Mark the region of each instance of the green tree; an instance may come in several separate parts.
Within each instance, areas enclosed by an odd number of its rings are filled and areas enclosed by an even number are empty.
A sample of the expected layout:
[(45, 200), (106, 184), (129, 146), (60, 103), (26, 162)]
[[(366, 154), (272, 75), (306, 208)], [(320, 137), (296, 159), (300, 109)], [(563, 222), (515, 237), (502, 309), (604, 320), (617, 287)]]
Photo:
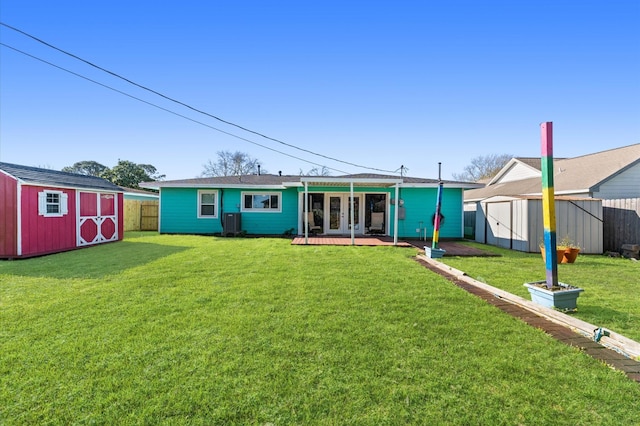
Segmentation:
[(510, 154), (503, 154), (499, 155), (495, 154), (490, 154), (492, 155), (479, 156), (472, 159), (469, 165), (465, 166), (463, 173), (453, 173), (452, 175), (455, 180), (463, 181), (476, 182), (485, 179), (493, 178), (507, 163), (514, 156)]
[(130, 161), (123, 160), (119, 160), (117, 165), (110, 169), (105, 170), (102, 175), (102, 177), (117, 185), (132, 188), (139, 188), (139, 183), (160, 180), (162, 180), (166, 175), (159, 175), (156, 168), (154, 166), (147, 164), (137, 164)]
[[(203, 165), (204, 169), (201, 176), (206, 177), (235, 176), (254, 174), (258, 174), (259, 160), (251, 157), (249, 154), (237, 151), (236, 152), (224, 151), (218, 151), (217, 154), (218, 157), (216, 161), (209, 160), (206, 164)], [(267, 173), (266, 169), (262, 169), (260, 173)]]
[(90, 176), (95, 176), (100, 177), (109, 168), (95, 161), (81, 161), (75, 163), (71, 166), (69, 166), (62, 168), (62, 171)]

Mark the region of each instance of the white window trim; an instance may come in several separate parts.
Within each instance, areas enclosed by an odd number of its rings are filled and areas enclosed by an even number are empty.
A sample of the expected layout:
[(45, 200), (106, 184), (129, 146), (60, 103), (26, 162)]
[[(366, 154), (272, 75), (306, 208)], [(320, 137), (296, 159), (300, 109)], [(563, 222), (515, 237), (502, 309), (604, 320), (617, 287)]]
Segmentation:
[[(282, 193), (280, 192), (249, 191), (241, 192), (241, 212), (266, 213), (282, 213)], [(244, 200), (246, 195), (250, 195), (252, 196), (257, 195), (270, 196), (274, 196), (274, 195), (278, 197), (278, 209), (270, 208), (266, 209), (262, 208), (245, 208)]]
[[(62, 191), (56, 190), (45, 190), (38, 193), (38, 214), (45, 217), (60, 217), (65, 216), (68, 212), (68, 194)], [(52, 194), (58, 195), (59, 199), (59, 212), (55, 213), (47, 213), (47, 195)]]
[[(218, 214), (219, 208), (218, 210), (219, 203), (218, 190), (197, 190), (197, 218), (202, 219), (218, 219)], [(201, 209), (202, 204), (201, 202), (202, 198), (202, 194), (214, 194), (214, 215), (201, 215)]]

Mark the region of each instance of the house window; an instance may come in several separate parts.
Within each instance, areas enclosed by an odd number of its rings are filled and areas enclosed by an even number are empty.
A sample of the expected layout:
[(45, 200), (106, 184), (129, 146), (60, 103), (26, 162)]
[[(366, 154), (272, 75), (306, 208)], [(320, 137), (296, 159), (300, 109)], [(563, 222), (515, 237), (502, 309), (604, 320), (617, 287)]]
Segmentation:
[(218, 191), (198, 191), (198, 218), (217, 218), (218, 214), (218, 210), (217, 208), (218, 204), (217, 200), (218, 196)]
[(251, 211), (274, 212), (281, 212), (281, 205), (280, 201), (281, 193), (242, 193), (243, 200), (242, 211)]
[(43, 191), (38, 193), (38, 211), (39, 215), (47, 217), (60, 217), (66, 215), (68, 212), (68, 195), (61, 191)]

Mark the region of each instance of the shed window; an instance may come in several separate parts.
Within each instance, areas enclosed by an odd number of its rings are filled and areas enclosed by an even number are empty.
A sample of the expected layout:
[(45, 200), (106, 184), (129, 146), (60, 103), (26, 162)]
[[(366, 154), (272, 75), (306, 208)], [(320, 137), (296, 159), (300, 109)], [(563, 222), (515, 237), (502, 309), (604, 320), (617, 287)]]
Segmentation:
[(68, 195), (61, 191), (43, 191), (38, 193), (38, 211), (39, 215), (47, 217), (60, 217), (66, 215), (68, 212)]
[(243, 193), (243, 200), (242, 211), (247, 211), (279, 212), (281, 211), (280, 200), (281, 193)]
[(198, 218), (217, 218), (218, 214), (218, 210), (217, 208), (218, 204), (217, 200), (218, 196), (218, 191), (198, 191)]

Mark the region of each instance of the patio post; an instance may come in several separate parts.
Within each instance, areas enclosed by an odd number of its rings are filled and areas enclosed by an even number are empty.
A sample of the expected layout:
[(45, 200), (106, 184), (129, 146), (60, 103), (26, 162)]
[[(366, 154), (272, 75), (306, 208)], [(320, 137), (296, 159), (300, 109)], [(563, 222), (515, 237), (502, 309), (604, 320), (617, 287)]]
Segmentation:
[(394, 214), (394, 246), (397, 245), (398, 241), (398, 224), (399, 218), (398, 220), (399, 208), (399, 183), (396, 182), (395, 187), (395, 202), (394, 207), (395, 205)]
[(305, 187), (304, 194), (304, 201), (303, 206), (304, 212), (303, 217), (303, 221), (305, 240), (305, 245), (309, 244), (308, 243), (308, 231), (309, 227), (308, 222), (309, 224), (308, 211), (308, 182), (304, 181), (304, 189)]
[(350, 184), (350, 212), (351, 236), (351, 245), (355, 245), (355, 235), (354, 218), (355, 220), (354, 213), (354, 206), (355, 202), (354, 197), (354, 192), (353, 181), (351, 181)]

